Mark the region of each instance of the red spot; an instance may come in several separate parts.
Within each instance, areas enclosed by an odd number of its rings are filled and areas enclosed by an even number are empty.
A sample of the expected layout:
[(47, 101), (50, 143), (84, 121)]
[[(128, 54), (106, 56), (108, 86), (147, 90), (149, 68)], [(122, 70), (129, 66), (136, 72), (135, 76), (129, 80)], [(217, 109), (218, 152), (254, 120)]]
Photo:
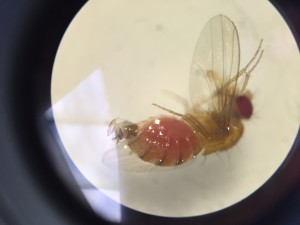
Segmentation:
[(141, 130), (137, 139), (133, 145), (136, 149), (131, 149), (135, 152), (145, 161), (164, 166), (170, 166), (183, 163), (198, 153), (200, 149), (198, 140), (196, 135), (191, 127), (185, 122), (183, 120), (172, 117), (158, 117), (150, 119), (143, 124)]
[(243, 95), (244, 96), (239, 96), (235, 98), (237, 110), (239, 114), (242, 118), (247, 118), (247, 119), (251, 117), (253, 113), (253, 107), (251, 101), (248, 97)]

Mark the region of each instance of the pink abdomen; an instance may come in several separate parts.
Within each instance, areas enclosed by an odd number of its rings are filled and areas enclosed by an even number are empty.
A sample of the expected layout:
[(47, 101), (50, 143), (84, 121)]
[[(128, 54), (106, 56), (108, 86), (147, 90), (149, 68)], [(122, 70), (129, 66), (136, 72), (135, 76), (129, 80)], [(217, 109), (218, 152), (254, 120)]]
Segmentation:
[(142, 123), (139, 128), (139, 132), (135, 140), (131, 143), (129, 145), (132, 151), (136, 153), (139, 157), (145, 161), (158, 165), (165, 166), (171, 166), (179, 164), (185, 162), (200, 152), (200, 144), (197, 136), (194, 131), (187, 123), (180, 119), (177, 119), (173, 117), (156, 117), (148, 120)]

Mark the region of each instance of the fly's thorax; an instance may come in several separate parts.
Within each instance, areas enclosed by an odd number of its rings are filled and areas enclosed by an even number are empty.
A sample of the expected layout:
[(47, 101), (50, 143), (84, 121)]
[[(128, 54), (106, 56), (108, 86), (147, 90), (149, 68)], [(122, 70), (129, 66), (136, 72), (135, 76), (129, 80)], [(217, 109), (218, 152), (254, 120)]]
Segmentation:
[(218, 151), (222, 151), (227, 150), (235, 145), (240, 139), (243, 134), (244, 128), (242, 123), (241, 120), (237, 119), (232, 119), (230, 125), (228, 129), (228, 132), (225, 132), (220, 129), (216, 129), (214, 133), (211, 133), (211, 138), (204, 143), (204, 148), (203, 155), (208, 155), (214, 153)]
[(212, 111), (211, 113), (211, 117), (212, 119), (221, 131), (227, 134), (229, 133), (230, 123), (229, 125), (230, 121), (230, 118), (226, 117), (224, 114), (224, 113), (216, 111)]
[(226, 150), (231, 147), (235, 145), (239, 140), (243, 134), (244, 128), (243, 124), (242, 124), (241, 120), (232, 118), (231, 121), (229, 128), (229, 132), (224, 141), (224, 143), (220, 150)]
[[(243, 133), (244, 128), (240, 118), (230, 117), (229, 120), (226, 120), (222, 113), (214, 112), (200, 112), (193, 110), (186, 114), (195, 121), (202, 126), (205, 131), (203, 133), (202, 129), (195, 129), (201, 142), (201, 146), (204, 150), (202, 155), (207, 155), (219, 151), (226, 150), (235, 145), (241, 137)], [(222, 127), (222, 125), (226, 121), (228, 122), (226, 126)]]
[[(225, 124), (225, 118), (223, 118), (224, 116), (220, 113), (215, 111), (209, 112), (200, 112), (196, 110), (191, 110), (187, 115), (192, 118), (197, 122), (197, 124), (201, 125), (205, 130), (206, 135), (203, 134), (203, 136), (207, 136), (207, 138), (211, 138), (212, 137), (214, 133), (218, 133), (219, 132), (221, 128), (220, 128), (222, 124)], [(202, 133), (204, 132), (199, 132)]]

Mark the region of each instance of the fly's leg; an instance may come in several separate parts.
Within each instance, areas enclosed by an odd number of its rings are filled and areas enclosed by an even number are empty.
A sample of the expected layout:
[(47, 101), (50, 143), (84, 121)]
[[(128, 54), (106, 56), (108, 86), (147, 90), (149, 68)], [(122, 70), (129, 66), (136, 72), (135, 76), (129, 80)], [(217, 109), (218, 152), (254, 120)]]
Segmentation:
[[(217, 96), (221, 94), (221, 93), (224, 94), (224, 90), (231, 90), (228, 87), (238, 79), (243, 76), (245, 76), (242, 87), (240, 91), (242, 93), (244, 93), (250, 77), (250, 75), (252, 72), (256, 67), (260, 61), (262, 57), (264, 50), (261, 49), (263, 39), (261, 39), (260, 43), (256, 51), (253, 56), (245, 67), (241, 69), (238, 73), (238, 74), (233, 77), (226, 83), (222, 86), (222, 89), (219, 88), (214, 94), (214, 96)], [(252, 65), (254, 61), (254, 65), (251, 66), (251, 63)], [(229, 96), (231, 96), (226, 93), (225, 94)], [(250, 70), (249, 68), (250, 66)]]
[[(262, 45), (263, 39), (261, 39), (260, 43), (256, 51), (253, 56), (245, 67), (239, 71), (237, 75), (236, 75), (227, 82), (223, 87), (223, 89), (225, 89), (232, 83), (244, 75), (245, 75), (244, 83), (243, 83), (241, 91), (242, 93), (244, 92), (249, 80), (250, 76), (250, 75), (252, 72), (256, 67), (260, 61), (262, 57), (264, 50), (261, 49)], [(254, 65), (251, 66), (251, 63), (252, 65), (254, 61)], [(249, 68), (250, 66), (250, 70)]]
[(175, 100), (183, 105), (185, 109), (185, 111), (189, 111), (188, 110), (190, 107), (189, 101), (185, 98), (171, 91), (167, 90), (163, 90), (164, 93), (168, 95), (172, 98), (175, 99)]
[(184, 115), (176, 112), (172, 110), (166, 108), (155, 103), (152, 103), (152, 105), (157, 107), (163, 110), (175, 115), (180, 117), (184, 117)]
[[(238, 74), (233, 77), (227, 82), (223, 85), (222, 84), (222, 88), (217, 88), (217, 89), (213, 95), (215, 97), (216, 97), (221, 94), (224, 94), (224, 90), (229, 90), (229, 86), (233, 83), (238, 79), (243, 76), (245, 76), (245, 77), (241, 90), (240, 90), (242, 94), (244, 92), (248, 83), (250, 76), (250, 75), (252, 72), (256, 67), (260, 61), (262, 57), (264, 51), (265, 50), (261, 49), (263, 40), (262, 38), (257, 49), (253, 56), (245, 67), (241, 69), (238, 73)], [(209, 99), (204, 100), (204, 102), (205, 102), (212, 98), (207, 98)], [(207, 71), (207, 73), (212, 73), (211, 71)], [(215, 80), (213, 81), (216, 83), (217, 83)], [(215, 79), (215, 76), (212, 77)], [(254, 61), (254, 65), (253, 63)]]

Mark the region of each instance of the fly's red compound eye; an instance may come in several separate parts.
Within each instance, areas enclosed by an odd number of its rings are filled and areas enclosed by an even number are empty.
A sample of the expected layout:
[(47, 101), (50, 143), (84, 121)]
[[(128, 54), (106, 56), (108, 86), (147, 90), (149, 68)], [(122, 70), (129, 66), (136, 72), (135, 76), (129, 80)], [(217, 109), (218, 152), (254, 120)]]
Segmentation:
[(252, 116), (253, 112), (253, 106), (251, 101), (247, 96), (243, 95), (241, 96), (236, 97), (235, 102), (236, 106), (236, 110), (240, 117), (247, 119), (248, 119)]

